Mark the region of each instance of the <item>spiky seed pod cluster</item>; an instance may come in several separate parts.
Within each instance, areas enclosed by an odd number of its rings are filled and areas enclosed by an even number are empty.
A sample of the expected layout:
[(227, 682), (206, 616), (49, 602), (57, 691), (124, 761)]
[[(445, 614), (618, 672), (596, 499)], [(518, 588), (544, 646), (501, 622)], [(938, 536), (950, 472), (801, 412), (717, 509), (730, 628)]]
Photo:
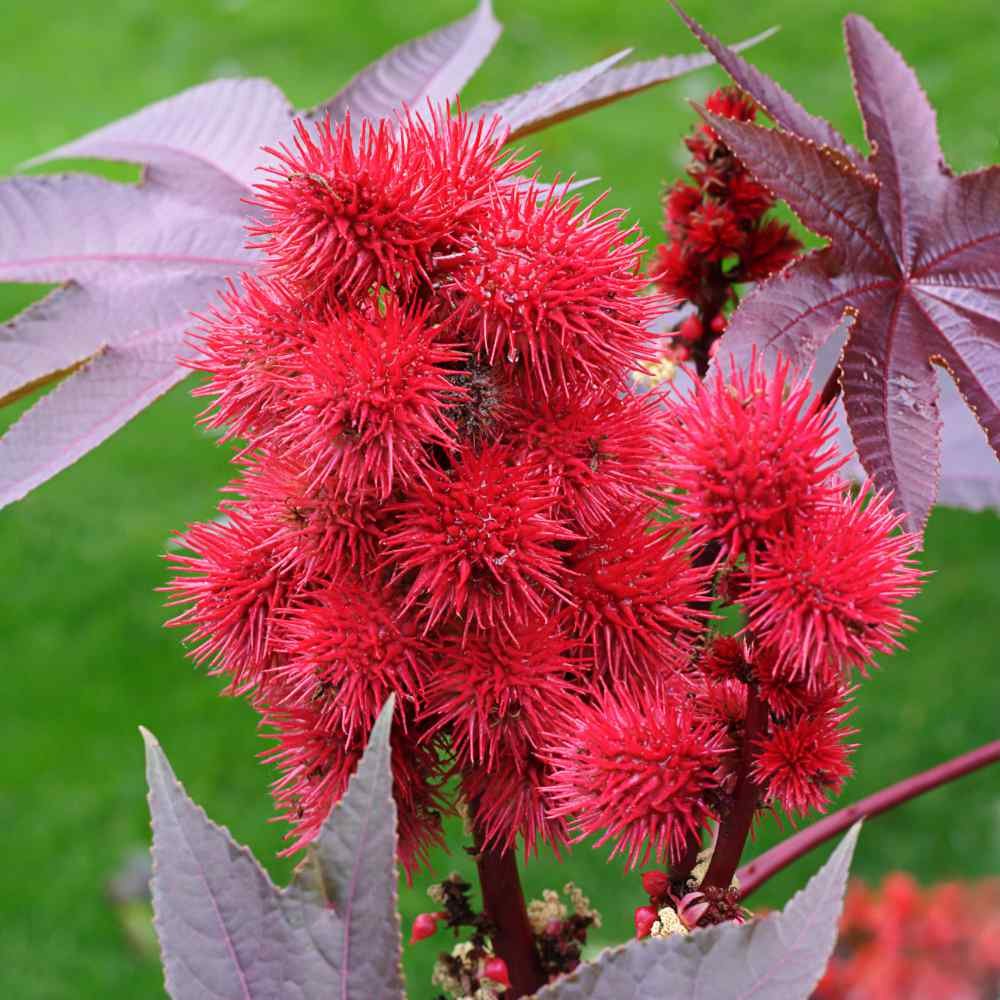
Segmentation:
[[(264, 755), (280, 772), (273, 791), (295, 851), (312, 838), (348, 782), (381, 704), (392, 694), (398, 704), (391, 743), (402, 862), (411, 873), (441, 839), (441, 814), (470, 808), (481, 847), (506, 850), (521, 838), (526, 851), (597, 833), (630, 863), (679, 858), (729, 806), (748, 739), (753, 743), (752, 777), (771, 801), (797, 812), (820, 804), (847, 774), (845, 669), (893, 648), (907, 620), (898, 605), (920, 582), (909, 557), (913, 546), (882, 499), (851, 501), (840, 482), (829, 416), (816, 410), (785, 367), (716, 377), (686, 400), (636, 395), (630, 377), (648, 361), (649, 324), (664, 304), (643, 292), (642, 245), (621, 217), (522, 175), (528, 162), (502, 155), (503, 129), (441, 108), (393, 123), (302, 126), (259, 190), (253, 234), (267, 259), (261, 274), (229, 289), (193, 336), (209, 406), (202, 421), (243, 442), (218, 520), (188, 528), (169, 593), (199, 661), (230, 680), (229, 692), (249, 695), (275, 745)], [(713, 599), (740, 608), (747, 626), (738, 636), (714, 635)], [(766, 727), (748, 733), (748, 703), (766, 701)]]
[(634, 395), (628, 377), (648, 359), (648, 324), (664, 306), (657, 296), (643, 295), (642, 243), (623, 218), (524, 175), (528, 160), (503, 155), (501, 123), (474, 121), (443, 106), (393, 122), (299, 125), (292, 145), (278, 149), (258, 192), (251, 234), (267, 261), (260, 274), (230, 288), (195, 333), (207, 425), (243, 442), (219, 521), (187, 529), (170, 600), (185, 607), (173, 623), (190, 628), (195, 657), (251, 697), (276, 745), (266, 756), (279, 770), (275, 799), (292, 826), (292, 850), (308, 842), (343, 789), (382, 702), (394, 694), (397, 708), (393, 742), (402, 860), (411, 870), (440, 836), (440, 814), (456, 807), (444, 790), (449, 777), (473, 806), (482, 836), (490, 846), (566, 842), (567, 822), (545, 809), (553, 767), (543, 752), (557, 723), (577, 717), (608, 677), (649, 677), (682, 667), (705, 625), (706, 570), (695, 568), (681, 532), (648, 530), (666, 468), (665, 416), (657, 400)]
[[(750, 775), (760, 785), (764, 802), (783, 806), (793, 817), (824, 806), (850, 773), (850, 671), (869, 668), (876, 655), (901, 648), (900, 637), (913, 621), (901, 604), (918, 592), (924, 576), (914, 561), (920, 538), (901, 529), (903, 518), (891, 509), (888, 497), (867, 486), (855, 494), (837, 475), (843, 464), (835, 446), (832, 413), (811, 400), (808, 380), (795, 377), (781, 359), (770, 374), (755, 356), (746, 371), (715, 371), (687, 397), (676, 397), (669, 409), (674, 455), (666, 478), (677, 493), (676, 507), (716, 556), (720, 595), (737, 610), (745, 625), (738, 636), (715, 636), (696, 662), (703, 682), (698, 699), (702, 711), (722, 725), (734, 753), (748, 737), (753, 744)], [(766, 705), (763, 727), (747, 734), (747, 705), (751, 696)]]
[[(841, 478), (831, 414), (811, 401), (809, 381), (795, 378), (783, 361), (769, 374), (755, 357), (746, 371), (714, 372), (688, 395), (675, 394), (665, 407), (672, 458), (665, 471), (674, 519), (630, 545), (616, 538), (619, 531), (630, 533), (628, 516), (572, 546), (571, 610), (578, 636), (609, 665), (607, 688), (574, 717), (545, 751), (552, 770), (549, 816), (564, 820), (579, 836), (597, 835), (631, 866), (692, 856), (709, 816), (724, 817), (736, 807), (736, 790), (750, 781), (758, 792), (750, 810), (781, 807), (794, 819), (838, 794), (851, 771), (850, 670), (871, 665), (876, 654), (894, 651), (910, 621), (900, 604), (918, 591), (923, 575), (914, 564), (917, 536), (903, 532), (885, 497), (864, 489), (856, 497)], [(691, 632), (685, 648), (685, 626), (709, 610), (698, 602), (697, 567), (670, 566), (670, 558), (652, 559), (653, 551), (679, 533), (697, 546), (714, 579), (714, 597), (744, 624), (734, 635)], [(723, 895), (697, 915), (701, 924), (729, 918)], [(643, 678), (641, 665), (653, 649), (661, 670)], [(669, 652), (658, 645), (666, 636), (679, 662), (669, 671)], [(647, 599), (656, 591), (674, 594), (673, 603)], [(670, 577), (654, 584), (656, 566)]]

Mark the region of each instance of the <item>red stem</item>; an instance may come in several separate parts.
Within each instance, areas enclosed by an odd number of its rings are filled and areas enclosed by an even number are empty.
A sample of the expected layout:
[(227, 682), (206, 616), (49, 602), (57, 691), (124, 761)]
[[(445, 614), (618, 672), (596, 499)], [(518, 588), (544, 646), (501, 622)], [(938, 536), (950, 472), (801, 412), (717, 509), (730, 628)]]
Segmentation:
[(850, 827), (859, 819), (873, 817), (932, 789), (1000, 760), (1000, 739), (919, 774), (910, 777), (844, 808), (800, 831), (747, 864), (736, 873), (744, 899), (774, 875), (811, 850)]
[(512, 986), (504, 995), (506, 1000), (513, 1000), (534, 993), (547, 983), (547, 978), (543, 970), (528, 917), (515, 854), (512, 850), (500, 851), (480, 848), (481, 838), (476, 831), (476, 860), (485, 913), (493, 928), (491, 937), (494, 953), (506, 963)]
[(755, 685), (748, 684), (746, 721), (738, 776), (732, 804), (728, 811), (721, 819), (718, 836), (707, 873), (702, 883), (703, 887), (728, 888), (742, 856), (760, 798), (760, 789), (751, 776), (755, 741), (765, 734), (768, 719), (767, 706), (758, 694)]

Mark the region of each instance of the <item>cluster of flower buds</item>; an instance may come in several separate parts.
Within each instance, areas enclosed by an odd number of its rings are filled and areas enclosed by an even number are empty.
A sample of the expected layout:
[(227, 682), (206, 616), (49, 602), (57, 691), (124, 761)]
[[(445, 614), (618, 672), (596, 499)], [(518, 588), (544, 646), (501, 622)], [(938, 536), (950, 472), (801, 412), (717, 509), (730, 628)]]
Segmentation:
[(640, 939), (648, 936), (667, 937), (678, 934), (684, 935), (697, 928), (727, 921), (744, 923), (746, 913), (740, 903), (738, 889), (732, 886), (722, 889), (714, 887), (699, 887), (706, 872), (711, 851), (702, 851), (698, 862), (686, 878), (673, 879), (665, 872), (652, 870), (642, 873), (642, 886), (649, 899), (648, 903), (636, 907), (634, 914), (635, 936)]
[[(692, 158), (687, 171), (691, 182), (679, 180), (664, 195), (664, 226), (668, 240), (657, 247), (652, 272), (662, 290), (678, 300), (691, 304), (695, 308), (672, 332), (669, 345), (674, 358), (680, 362), (693, 359), (704, 372), (713, 347), (726, 328), (726, 309), (735, 304), (737, 284), (759, 281), (782, 268), (803, 248), (785, 224), (769, 215), (775, 200), (744, 168), (709, 125), (701, 123), (685, 141)], [(705, 103), (706, 110), (740, 121), (754, 121), (758, 109), (749, 97), (736, 87), (727, 87), (710, 94)]]
[(901, 997), (929, 1000), (936, 998), (994, 998), (1000, 990), (1000, 880), (993, 879), (975, 883), (942, 883), (923, 890), (907, 873), (893, 873), (876, 891), (857, 881), (849, 887), (842, 916), (838, 943), (825, 975), (814, 993), (816, 1000), (849, 1000), (860, 997), (870, 1000), (894, 1000)]
[[(718, 374), (687, 399), (636, 393), (631, 376), (651, 359), (649, 327), (663, 306), (640, 269), (643, 243), (622, 217), (524, 175), (529, 162), (503, 153), (504, 128), (440, 108), (393, 123), (301, 126), (293, 148), (280, 148), (257, 197), (259, 216), (252, 229), (267, 266), (229, 291), (197, 333), (194, 366), (209, 376), (197, 392), (212, 399), (203, 421), (244, 442), (235, 459), (241, 470), (215, 521), (188, 528), (170, 592), (199, 661), (230, 680), (228, 691), (249, 695), (273, 738), (277, 804), (292, 826), (290, 852), (308, 843), (344, 790), (382, 703), (396, 696), (392, 757), (402, 863), (411, 872), (441, 838), (441, 813), (469, 807), (479, 851), (561, 844), (597, 832), (633, 865), (688, 856), (711, 819), (726, 816), (741, 782), (759, 785), (759, 805), (780, 804), (793, 813), (820, 806), (848, 772), (844, 722), (848, 670), (895, 646), (907, 619), (898, 606), (920, 582), (909, 558), (914, 545), (883, 497), (853, 499), (839, 479), (831, 418), (808, 401), (808, 386), (786, 371)], [(739, 636), (717, 635), (712, 601), (734, 606), (745, 619)], [(705, 186), (718, 157), (705, 135)]]

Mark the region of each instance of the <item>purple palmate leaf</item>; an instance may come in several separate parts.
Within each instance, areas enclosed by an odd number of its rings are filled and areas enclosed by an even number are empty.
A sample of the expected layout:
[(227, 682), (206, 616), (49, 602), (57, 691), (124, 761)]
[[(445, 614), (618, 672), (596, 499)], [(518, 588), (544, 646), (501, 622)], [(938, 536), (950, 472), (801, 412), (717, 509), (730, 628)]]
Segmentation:
[[(134, 113), (29, 161), (27, 167), (67, 158), (94, 158), (144, 164), (146, 177), (187, 191), (202, 192), (205, 179), (220, 185), (228, 179), (240, 198), (259, 177), (262, 142), (289, 133), (295, 112), (279, 88), (266, 79), (220, 79), (187, 90), (175, 96), (154, 103)], [(218, 193), (210, 188), (209, 197)]]
[(402, 1000), (401, 941), (396, 902), (396, 814), (392, 791), (389, 737), (392, 701), (382, 711), (355, 775), (288, 888), (277, 890), (249, 850), (236, 844), (226, 830), (214, 824), (184, 792), (154, 736), (143, 730), (147, 754), (147, 777), (153, 829), (153, 903), (168, 992), (174, 1000), (290, 1000), (327, 1000), (366, 997)]
[[(510, 139), (514, 140), (681, 76), (713, 64), (714, 58), (707, 54), (686, 55), (639, 61), (622, 66), (616, 64), (627, 53), (623, 52), (589, 68), (539, 85), (525, 93), (502, 100), (478, 105), (472, 113), (479, 117), (498, 114), (507, 119), (512, 129)], [(732, 46), (734, 51), (740, 51), (771, 37), (777, 29), (769, 29)]]
[[(706, 114), (706, 119), (755, 176), (832, 245), (800, 260), (750, 293), (734, 315), (722, 347), (742, 362), (752, 349), (784, 353), (806, 368), (846, 314), (855, 316), (840, 362), (842, 392), (847, 421), (862, 465), (878, 487), (892, 491), (912, 530), (921, 530), (938, 493), (943, 432), (937, 366), (948, 370), (996, 454), (1000, 447), (1000, 168), (954, 177), (942, 160), (933, 113), (910, 68), (867, 20), (851, 15), (845, 22), (848, 48), (872, 154), (862, 165), (843, 147), (833, 149), (817, 144), (817, 128), (794, 114), (774, 112), (780, 123), (793, 130), (771, 129)], [(761, 74), (749, 75), (739, 67), (738, 82), (767, 106), (771, 83)], [(948, 496), (966, 495), (964, 490), (947, 488)]]
[[(939, 411), (941, 418), (941, 452), (940, 481), (937, 502), (942, 505), (974, 511), (990, 509), (1000, 511), (1000, 468), (986, 439), (953, 380), (944, 369), (937, 368), (936, 373)], [(837, 333), (818, 351), (812, 375), (818, 391), (824, 385), (839, 362), (846, 333)], [(853, 443), (847, 423), (842, 400), (838, 398), (834, 410), (838, 433), (838, 446), (844, 455), (853, 453)], [(858, 482), (864, 482), (867, 473), (852, 454), (841, 474)]]
[(823, 974), (834, 947), (847, 878), (861, 823), (852, 828), (823, 867), (781, 912), (741, 925), (729, 923), (664, 940), (649, 937), (606, 952), (537, 994), (538, 1000), (617, 1000), (634, 997), (683, 998), (687, 1000), (806, 1000)]
[(491, 0), (480, 0), (472, 14), (439, 30), (399, 46), (359, 73), (335, 96), (309, 113), (310, 118), (321, 118), (328, 114), (335, 121), (342, 121), (349, 111), (354, 120), (390, 118), (404, 105), (420, 111), (428, 101), (437, 102), (455, 99), (492, 49), (502, 32), (502, 27), (493, 14)]
[[(88, 175), (22, 177), (0, 182), (0, 281), (68, 283), (0, 329), (0, 401), (8, 401), (69, 371), (80, 368), (56, 393), (35, 404), (0, 440), (0, 506), (18, 499), (99, 443), (184, 375), (176, 361), (188, 315), (211, 301), (227, 275), (254, 269), (254, 259), (245, 248), (243, 209), (235, 190), (211, 208), (184, 197), (154, 177), (140, 187), (116, 184)], [(155, 377), (144, 365), (155, 354)], [(169, 343), (175, 360), (163, 353)]]
[[(246, 204), (257, 170), (268, 158), (261, 150), (290, 137), (294, 112), (281, 91), (267, 80), (217, 80), (152, 105), (31, 161), (39, 163), (62, 157), (101, 158), (142, 164), (144, 181), (138, 185), (113, 184), (90, 176), (17, 178), (0, 182), (0, 281), (63, 283), (63, 287), (0, 329), (0, 406), (65, 377), (67, 385), (29, 410), (0, 442), (0, 507), (15, 500), (89, 451), (184, 375), (181, 367), (168, 374), (162, 352), (172, 338), (181, 350), (181, 330), (192, 312), (206, 311), (225, 278), (256, 270), (259, 256), (245, 248)], [(481, 0), (471, 15), (391, 52), (360, 73), (320, 111), (338, 119), (350, 110), (357, 121), (455, 96), (488, 53), (500, 32), (488, 0)], [(641, 64), (614, 72), (608, 63), (562, 79), (550, 94), (562, 119), (698, 67), (695, 61)], [(548, 111), (535, 101), (521, 123), (525, 132), (542, 127)]]
[(739, 46), (727, 46), (706, 31), (680, 7), (676, 0), (668, 0), (687, 26), (719, 64), (743, 90), (749, 93), (774, 121), (787, 130), (838, 151), (860, 167), (864, 164), (864, 157), (846, 142), (840, 133), (826, 120), (812, 115), (801, 106), (796, 99), (776, 82), (737, 55)]

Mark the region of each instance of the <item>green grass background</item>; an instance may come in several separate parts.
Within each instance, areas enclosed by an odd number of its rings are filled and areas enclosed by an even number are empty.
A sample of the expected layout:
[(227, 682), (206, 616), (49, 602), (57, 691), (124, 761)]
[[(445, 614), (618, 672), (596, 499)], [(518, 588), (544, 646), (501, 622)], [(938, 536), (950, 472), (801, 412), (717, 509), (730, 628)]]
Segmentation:
[[(184, 658), (177, 634), (161, 630), (162, 552), (171, 530), (212, 514), (217, 489), (228, 477), (225, 453), (194, 427), (195, 405), (183, 385), (74, 467), (0, 515), (0, 660), (3, 676), (0, 788), (0, 996), (22, 999), (162, 997), (162, 979), (156, 963), (132, 954), (103, 895), (105, 882), (131, 847), (145, 843), (148, 830), (138, 723), (156, 732), (191, 793), (284, 880), (290, 864), (274, 860), (283, 831), (269, 822), (269, 774), (254, 758), (263, 747), (248, 706), (216, 697), (220, 684), (196, 672)], [(113, 0), (7, 1), (0, 24), (0, 171), (159, 98), (217, 75), (260, 74), (275, 79), (298, 106), (311, 105), (334, 91), (350, 74), (390, 46), (462, 14), (472, 0), (426, 0), (422, 3), (331, 0)], [(861, 688), (857, 717), (862, 744), (847, 800), (997, 736), (1000, 689), (997, 612), (1000, 601), (1000, 523), (993, 515), (938, 511), (927, 532), (926, 565), (936, 572), (912, 610), (923, 620), (908, 648)], [(784, 29), (751, 57), (860, 143), (837, 22), (850, 9), (869, 14), (915, 65), (940, 115), (944, 147), (955, 167), (967, 169), (1000, 159), (996, 98), (1000, 11), (993, 0), (883, 0), (731, 3), (690, 0), (690, 12), (730, 40), (778, 23)], [(634, 44), (642, 57), (696, 48), (661, 0), (496, 0), (506, 31), (497, 50), (466, 92), (466, 103), (511, 92)], [(630, 207), (650, 235), (657, 233), (659, 189), (683, 167), (680, 138), (692, 121), (685, 99), (702, 97), (722, 76), (706, 71), (537, 137), (545, 170), (601, 176), (615, 190), (610, 202)], [(909, 868), (923, 881), (995, 873), (1000, 869), (1000, 782), (995, 771), (974, 776), (875, 821), (862, 835), (855, 871), (874, 880), (893, 868)], [(606, 915), (599, 943), (623, 940), (640, 893), (638, 882), (584, 847), (562, 869), (545, 860), (529, 865), (525, 878), (532, 892), (573, 878), (585, 887)], [(805, 859), (760, 894), (760, 902), (777, 905), (820, 863), (820, 854)], [(426, 977), (436, 944), (406, 952), (413, 998), (431, 996)], [(24, 306), (39, 290), (0, 286), (0, 316)], [(402, 892), (406, 919), (426, 906), (423, 884)]]

